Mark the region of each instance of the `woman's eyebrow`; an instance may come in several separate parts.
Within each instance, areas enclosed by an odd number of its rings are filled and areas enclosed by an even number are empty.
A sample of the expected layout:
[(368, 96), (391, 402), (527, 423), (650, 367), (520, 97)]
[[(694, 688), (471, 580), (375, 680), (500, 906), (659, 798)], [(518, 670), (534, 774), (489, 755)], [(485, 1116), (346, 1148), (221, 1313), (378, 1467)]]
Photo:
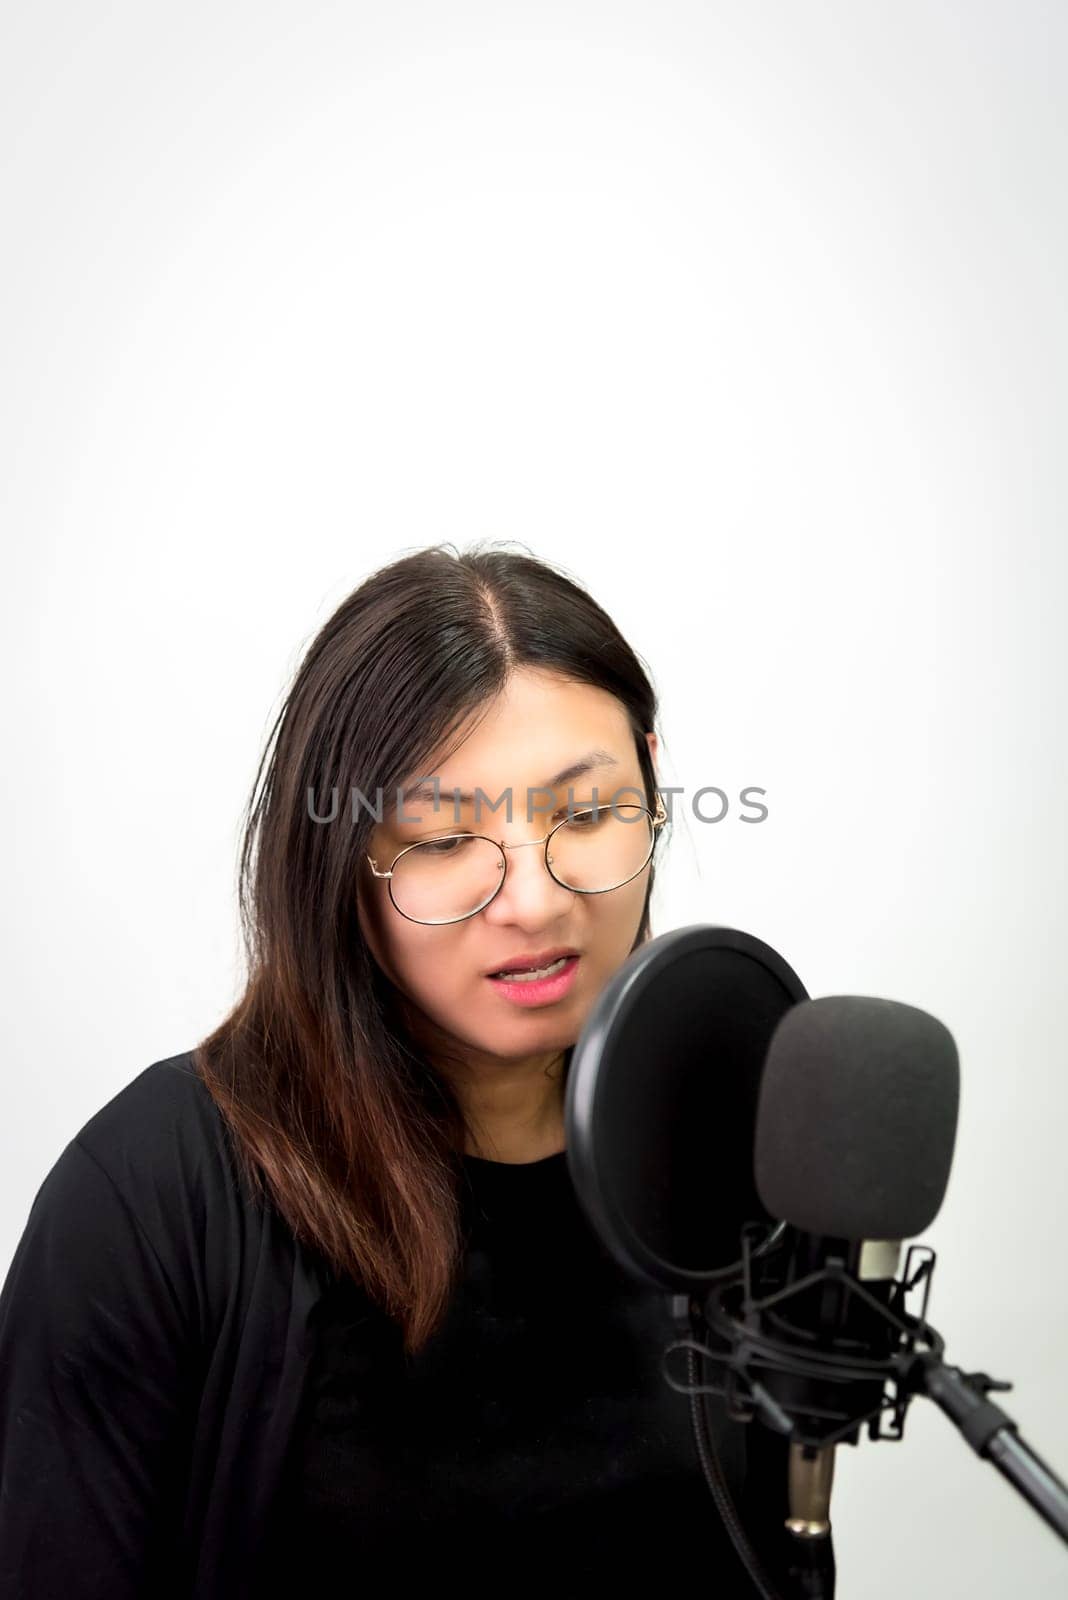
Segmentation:
[[(595, 769), (619, 766), (619, 760), (609, 752), (600, 748), (591, 750), (537, 787), (548, 789), (555, 789)], [(420, 782), (405, 790), (402, 798), (405, 803), (425, 801), (432, 804), (443, 792), (452, 800), (454, 796), (458, 803), (474, 804), (474, 794), (463, 792), (456, 795), (454, 790), (443, 790), (440, 785), (437, 794), (432, 783)]]

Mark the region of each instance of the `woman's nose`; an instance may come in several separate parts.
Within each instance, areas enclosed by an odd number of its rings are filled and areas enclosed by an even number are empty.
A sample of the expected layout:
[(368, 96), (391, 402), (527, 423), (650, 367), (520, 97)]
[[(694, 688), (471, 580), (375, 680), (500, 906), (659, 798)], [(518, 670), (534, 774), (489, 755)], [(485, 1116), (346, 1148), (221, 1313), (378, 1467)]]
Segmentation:
[(527, 920), (547, 920), (557, 917), (573, 897), (573, 891), (566, 889), (553, 878), (547, 866), (544, 839), (505, 846), (506, 868), (503, 884), (495, 897), (485, 909), (485, 914), (492, 920), (522, 921)]

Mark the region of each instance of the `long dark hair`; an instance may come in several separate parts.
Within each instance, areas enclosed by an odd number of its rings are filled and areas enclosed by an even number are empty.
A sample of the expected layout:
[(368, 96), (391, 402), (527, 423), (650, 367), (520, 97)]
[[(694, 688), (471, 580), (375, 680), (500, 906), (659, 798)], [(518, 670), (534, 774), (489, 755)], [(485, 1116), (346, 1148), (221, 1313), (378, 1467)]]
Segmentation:
[[(562, 569), (494, 544), (427, 546), (375, 571), (339, 606), (308, 647), (269, 736), (244, 815), (237, 898), (249, 977), (242, 999), (194, 1051), (195, 1066), (223, 1115), (245, 1180), (258, 1197), (268, 1194), (295, 1234), (339, 1273), (350, 1275), (401, 1327), (407, 1352), (420, 1350), (443, 1317), (462, 1252), (458, 1177), (466, 1123), (453, 1090), (410, 1040), (395, 991), (366, 946), (357, 919), (358, 870), (376, 819), (362, 803), (345, 826), (309, 826), (312, 796), (317, 815), (329, 815), (333, 786), (343, 807), (354, 788), (372, 802), (378, 790), (389, 797), (522, 667), (539, 667), (612, 693), (628, 712), (650, 808), (656, 779), (645, 733), (656, 729), (657, 697), (646, 670), (604, 610)], [(649, 905), (655, 869), (652, 865), (635, 949), (649, 935)]]

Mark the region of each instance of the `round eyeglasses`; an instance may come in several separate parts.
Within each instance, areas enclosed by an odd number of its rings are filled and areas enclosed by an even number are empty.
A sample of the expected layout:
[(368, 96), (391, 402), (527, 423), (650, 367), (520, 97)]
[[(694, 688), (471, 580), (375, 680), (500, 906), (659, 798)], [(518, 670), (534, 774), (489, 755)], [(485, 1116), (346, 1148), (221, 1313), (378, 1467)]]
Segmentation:
[(573, 813), (554, 826), (544, 838), (510, 846), (479, 834), (459, 833), (413, 843), (400, 850), (387, 871), (379, 871), (375, 858), (366, 857), (375, 877), (388, 880), (391, 901), (401, 916), (418, 923), (437, 925), (462, 921), (486, 907), (504, 885), (507, 863), (504, 851), (538, 844), (544, 849), (546, 869), (560, 886), (581, 894), (606, 893), (623, 886), (645, 868), (653, 853), (657, 831), (668, 819), (659, 792), (655, 816), (647, 807), (628, 803), (597, 806)]

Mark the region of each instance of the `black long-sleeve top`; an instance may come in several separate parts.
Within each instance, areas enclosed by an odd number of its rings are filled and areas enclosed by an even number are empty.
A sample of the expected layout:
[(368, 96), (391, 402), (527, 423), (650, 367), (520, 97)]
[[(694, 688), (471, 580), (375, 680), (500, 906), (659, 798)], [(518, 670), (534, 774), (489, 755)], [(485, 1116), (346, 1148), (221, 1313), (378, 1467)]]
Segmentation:
[[(572, 1190), (565, 1153), (521, 1165), (463, 1157), (466, 1251), (462, 1278), (442, 1329), (416, 1357), (404, 1355), (397, 1326), (295, 1239), (278, 1212), (244, 1192), (220, 1116), (186, 1053), (152, 1064), (93, 1116), (63, 1151), (39, 1189), (0, 1295), (0, 1600), (270, 1600), (350, 1572), (354, 1581), (463, 1579), (469, 1590), (583, 1577), (667, 1579), (696, 1564), (723, 1598), (753, 1594), (700, 1472), (686, 1398), (661, 1375), (661, 1354), (676, 1333), (664, 1294), (625, 1275), (601, 1247)], [(729, 1423), (713, 1411), (713, 1432), (726, 1474), (757, 1539), (771, 1539), (786, 1510), (785, 1444), (760, 1430)]]

